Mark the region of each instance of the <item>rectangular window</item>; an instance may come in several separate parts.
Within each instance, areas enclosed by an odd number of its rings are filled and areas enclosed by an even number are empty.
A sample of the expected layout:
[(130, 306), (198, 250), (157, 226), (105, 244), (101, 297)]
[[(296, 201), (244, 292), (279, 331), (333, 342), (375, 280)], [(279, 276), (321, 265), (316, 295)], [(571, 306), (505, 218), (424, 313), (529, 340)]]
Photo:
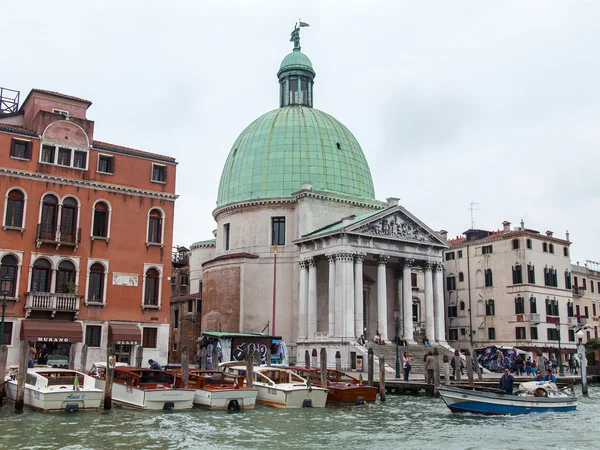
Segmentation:
[(463, 256), (463, 252), (464, 251), (460, 250), (456, 253), (458, 253), (458, 258), (462, 258)]
[(3, 338), (1, 343), (0, 341), (0, 345), (12, 345), (13, 324), (13, 322), (5, 322), (4, 325), (4, 333)]
[(536, 298), (534, 297), (530, 297), (530, 313), (533, 314), (537, 313), (537, 309)]
[(535, 284), (535, 270), (533, 265), (529, 264), (527, 267), (527, 271), (528, 281), (529, 284)]
[(600, 281), (598, 281), (597, 284), (597, 290), (599, 294), (600, 292)]
[(54, 163), (55, 146), (46, 145), (42, 145), (41, 156), (41, 162), (48, 163)]
[(71, 149), (65, 148), (59, 148), (58, 155), (58, 159), (57, 164), (59, 165), (66, 166), (70, 166), (71, 164)]
[(179, 309), (175, 309), (174, 311), (173, 326), (174, 329), (177, 329), (179, 325)]
[(571, 275), (567, 270), (565, 273), (565, 288), (569, 290), (573, 289), (572, 288)]
[(449, 334), (449, 339), (450, 341), (454, 341), (458, 340), (458, 329), (452, 328), (448, 330)]
[(568, 247), (563, 247), (563, 254), (566, 258), (567, 257), (569, 256), (569, 251)]
[(522, 297), (517, 297), (515, 300), (515, 314), (523, 314), (525, 313), (524, 298)]
[(188, 300), (188, 313), (193, 313), (193, 300)]
[(226, 225), (225, 223), (223, 227), (224, 235), (224, 250), (226, 250), (226, 251), (230, 249), (230, 225), (228, 222)]
[(461, 328), (460, 331), (461, 336), (465, 336), (466, 334), (466, 330), (465, 328)]
[(524, 327), (517, 327), (515, 328), (516, 334), (516, 339), (526, 339), (526, 328)]
[(285, 217), (272, 217), (272, 240), (271, 245), (285, 245), (285, 235), (286, 221)]
[(568, 338), (569, 342), (575, 342), (575, 330), (573, 329), (569, 329), (568, 332)]
[(104, 155), (99, 155), (98, 158), (98, 166), (97, 171), (103, 173), (113, 174), (114, 172), (114, 159), (112, 156)]
[(489, 246), (483, 246), (482, 249), (482, 254), (491, 254), (493, 252), (492, 245), (487, 245)]
[(448, 317), (453, 318), (457, 317), (458, 315), (458, 310), (457, 306), (449, 306), (448, 309)]
[(446, 282), (447, 280), (447, 289), (448, 291), (452, 291), (456, 289), (456, 278), (453, 276), (448, 276)]
[(78, 151), (74, 151), (73, 167), (82, 169), (86, 169), (87, 158), (87, 154), (86, 152)]
[(199, 315), (200, 315), (202, 310), (201, 307), (201, 299), (197, 299), (196, 302), (196, 314)]
[(537, 340), (538, 338), (538, 328), (536, 327), (530, 327), (530, 331), (531, 339), (533, 340)]
[(158, 182), (165, 183), (166, 181), (166, 166), (163, 165), (153, 164), (152, 171), (152, 181), (154, 182)]
[(142, 344), (144, 348), (156, 348), (157, 346), (157, 328), (150, 328), (144, 327), (143, 330), (143, 342)]
[(573, 303), (569, 302), (568, 304), (567, 302), (567, 317), (574, 317), (574, 310)]
[(453, 252), (447, 252), (445, 255), (445, 260), (447, 261), (451, 260), (455, 260), (455, 253)]
[(486, 269), (485, 272), (485, 287), (493, 287), (493, 281), (492, 270), (490, 269)]
[(486, 303), (486, 316), (494, 316), (495, 314), (495, 304), (494, 300), (488, 300)]
[(14, 158), (27, 159), (31, 159), (31, 142), (18, 140), (13, 138), (11, 143), (10, 156)]
[(513, 284), (522, 284), (523, 280), (522, 279), (522, 266), (520, 265), (516, 265), (515, 267), (514, 265), (512, 269), (513, 273)]
[(488, 328), (488, 339), (490, 340), (494, 340), (496, 339), (495, 328)]
[(593, 303), (592, 306), (592, 313), (595, 318), (597, 315), (597, 310), (596, 303)]
[(577, 305), (575, 306), (576, 310), (576, 316), (579, 317), (580, 315), (580, 305)]
[(594, 293), (594, 284), (592, 280), (590, 280), (590, 288), (592, 293)]
[(556, 328), (548, 328), (547, 331), (547, 336), (548, 340), (557, 341), (559, 332)]
[(588, 306), (584, 306), (584, 308), (585, 318), (589, 318), (589, 308)]
[(104, 277), (104, 272), (95, 271), (93, 266), (89, 274), (89, 278), (88, 297), (87, 301), (95, 303), (103, 303)]
[(418, 287), (417, 278), (417, 273), (411, 273), (411, 285), (412, 287), (416, 288)]
[(88, 347), (101, 347), (102, 326), (97, 326), (87, 325), (86, 328), (86, 333), (85, 342)]
[(526, 242), (527, 249), (532, 249), (532, 241), (531, 239), (527, 239)]
[(584, 290), (588, 289), (587, 288), (587, 280), (584, 278), (582, 278), (582, 285)]

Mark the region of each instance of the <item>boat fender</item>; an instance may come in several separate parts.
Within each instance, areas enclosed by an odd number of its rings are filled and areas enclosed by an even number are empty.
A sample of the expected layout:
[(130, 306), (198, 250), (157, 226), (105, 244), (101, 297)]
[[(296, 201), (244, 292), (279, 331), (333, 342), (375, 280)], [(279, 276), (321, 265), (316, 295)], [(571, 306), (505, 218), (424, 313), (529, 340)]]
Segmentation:
[(241, 406), (238, 401), (238, 400), (235, 399), (228, 402), (227, 411), (230, 412), (236, 412), (241, 410)]
[(302, 405), (303, 408), (308, 407), (312, 407), (312, 399), (304, 399)]
[(537, 397), (547, 397), (548, 395), (547, 391), (545, 389), (541, 388), (538, 388), (534, 391), (534, 395)]
[(175, 409), (175, 407), (174, 402), (165, 402), (163, 406), (163, 410), (167, 410), (170, 411)]
[(77, 412), (79, 409), (79, 405), (77, 404), (67, 404), (65, 408), (65, 411), (70, 413)]
[(356, 405), (364, 405), (366, 404), (366, 400), (365, 402), (364, 397), (358, 397), (356, 401)]

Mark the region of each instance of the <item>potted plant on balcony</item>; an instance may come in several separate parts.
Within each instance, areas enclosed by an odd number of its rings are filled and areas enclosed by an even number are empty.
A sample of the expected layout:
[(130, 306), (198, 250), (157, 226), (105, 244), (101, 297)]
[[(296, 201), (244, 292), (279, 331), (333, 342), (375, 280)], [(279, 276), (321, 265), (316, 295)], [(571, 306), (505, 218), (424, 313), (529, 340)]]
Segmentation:
[(71, 281), (69, 281), (65, 283), (64, 289), (66, 294), (77, 294), (78, 290), (78, 286), (73, 282)]

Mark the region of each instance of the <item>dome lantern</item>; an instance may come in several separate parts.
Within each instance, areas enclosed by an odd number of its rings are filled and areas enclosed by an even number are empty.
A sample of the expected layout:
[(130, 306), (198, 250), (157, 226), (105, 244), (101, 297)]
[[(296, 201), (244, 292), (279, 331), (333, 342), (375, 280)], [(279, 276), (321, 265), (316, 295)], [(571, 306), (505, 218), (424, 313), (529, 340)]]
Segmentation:
[(310, 26), (306, 23), (300, 21), (295, 27), (291, 35), (290, 41), (294, 43), (294, 48), (292, 52), (285, 57), (281, 64), (280, 69), (277, 74), (280, 86), (280, 107), (295, 105), (313, 107), (313, 81), (316, 74), (312, 67), (312, 64), (309, 58), (301, 52), (300, 41), (300, 27)]

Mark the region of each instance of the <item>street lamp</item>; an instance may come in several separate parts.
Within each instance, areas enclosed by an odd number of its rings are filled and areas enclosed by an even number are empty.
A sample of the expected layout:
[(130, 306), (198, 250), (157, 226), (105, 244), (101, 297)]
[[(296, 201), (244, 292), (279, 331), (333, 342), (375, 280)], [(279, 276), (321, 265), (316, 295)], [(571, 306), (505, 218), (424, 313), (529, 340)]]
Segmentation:
[(583, 329), (579, 329), (576, 334), (579, 344), (579, 348), (580, 370), (582, 386), (582, 394), (586, 396), (588, 395), (587, 378), (587, 361), (586, 357), (585, 348), (583, 341), (584, 334)]
[(0, 345), (2, 345), (4, 340), (4, 331), (5, 311), (7, 303), (6, 302), (6, 298), (9, 292), (12, 292), (12, 278), (7, 275), (1, 279), (1, 284), (0, 289), (3, 296), (2, 308), (2, 312), (0, 326)]
[(559, 354), (558, 356), (559, 372), (559, 376), (562, 376), (561, 377), (565, 376), (564, 369), (562, 362), (561, 341), (560, 323), (556, 323), (556, 327), (558, 334), (558, 350)]
[(393, 311), (395, 322), (395, 333), (396, 355), (396, 365), (395, 367), (396, 371), (395, 378), (398, 379), (400, 378), (400, 372), (399, 349), (398, 350), (399, 343), (399, 321), (400, 311), (398, 306), (396, 306)]

